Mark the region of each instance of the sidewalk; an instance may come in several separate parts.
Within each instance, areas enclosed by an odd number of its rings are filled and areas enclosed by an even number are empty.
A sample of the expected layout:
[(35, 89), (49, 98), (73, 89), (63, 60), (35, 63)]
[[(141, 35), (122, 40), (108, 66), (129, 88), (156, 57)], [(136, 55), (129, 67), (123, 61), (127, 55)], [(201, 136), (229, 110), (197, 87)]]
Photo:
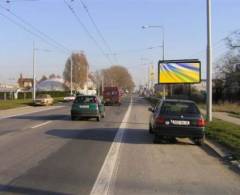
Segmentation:
[(2, 119), (11, 117), (21, 115), (33, 113), (49, 110), (51, 110), (56, 109), (64, 106), (52, 106), (38, 107), (27, 106), (23, 107), (15, 108), (4, 110), (0, 110), (0, 120)]
[[(240, 119), (233, 117), (229, 116), (229, 113), (223, 112), (213, 112), (213, 117), (221, 120), (235, 124), (240, 125)], [(206, 114), (206, 111), (204, 109), (200, 109), (203, 114)]]

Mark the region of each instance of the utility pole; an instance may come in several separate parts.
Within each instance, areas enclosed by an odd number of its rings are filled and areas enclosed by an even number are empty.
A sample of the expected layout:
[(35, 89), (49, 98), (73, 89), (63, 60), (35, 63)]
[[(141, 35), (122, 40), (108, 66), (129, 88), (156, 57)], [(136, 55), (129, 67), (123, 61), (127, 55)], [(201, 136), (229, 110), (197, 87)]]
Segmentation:
[(36, 83), (35, 69), (35, 61), (36, 63), (35, 54), (35, 50), (36, 50), (35, 46), (35, 42), (33, 40), (33, 89), (32, 98), (34, 102), (36, 98), (36, 84), (35, 81)]
[(102, 94), (103, 96), (104, 86), (104, 76), (102, 72)]
[(206, 3), (207, 1), (207, 119), (208, 121), (212, 121), (212, 48), (211, 31), (211, 0), (207, 0)]
[[(162, 28), (162, 58), (163, 62), (165, 58), (165, 34), (163, 26)], [(164, 83), (163, 88), (163, 99), (166, 99), (166, 88), (165, 90), (166, 86)]]
[(73, 95), (72, 84), (72, 83), (73, 77), (72, 79), (73, 75), (73, 62), (72, 55), (71, 53), (70, 60), (70, 91), (71, 95)]

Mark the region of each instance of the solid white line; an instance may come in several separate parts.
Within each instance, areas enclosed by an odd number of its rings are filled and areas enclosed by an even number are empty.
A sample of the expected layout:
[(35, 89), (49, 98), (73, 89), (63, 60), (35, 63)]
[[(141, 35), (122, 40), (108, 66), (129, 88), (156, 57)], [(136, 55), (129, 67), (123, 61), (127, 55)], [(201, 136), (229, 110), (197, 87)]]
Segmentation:
[(56, 107), (52, 107), (48, 108), (35, 111), (32, 111), (24, 113), (12, 115), (1, 117), (0, 116), (0, 120), (13, 117), (25, 115), (31, 114), (35, 113), (42, 112), (50, 110), (59, 109), (65, 107), (63, 106), (58, 106)]
[(127, 111), (119, 128), (117, 132), (113, 142), (102, 166), (97, 178), (91, 191), (90, 195), (107, 195), (110, 191), (111, 183), (113, 174), (115, 171), (117, 163), (120, 147), (122, 140), (127, 124), (128, 118), (129, 118), (132, 107), (132, 97)]
[(40, 127), (48, 124), (52, 122), (53, 121), (48, 121), (34, 126), (30, 128), (32, 128), (32, 129)]

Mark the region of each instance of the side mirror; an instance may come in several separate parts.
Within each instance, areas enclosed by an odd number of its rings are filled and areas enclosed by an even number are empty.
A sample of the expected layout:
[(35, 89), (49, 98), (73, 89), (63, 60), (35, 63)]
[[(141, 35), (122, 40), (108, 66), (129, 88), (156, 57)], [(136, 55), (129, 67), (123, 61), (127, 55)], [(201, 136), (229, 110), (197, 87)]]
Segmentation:
[(154, 110), (151, 106), (150, 108), (149, 106), (148, 111), (153, 112), (154, 112)]

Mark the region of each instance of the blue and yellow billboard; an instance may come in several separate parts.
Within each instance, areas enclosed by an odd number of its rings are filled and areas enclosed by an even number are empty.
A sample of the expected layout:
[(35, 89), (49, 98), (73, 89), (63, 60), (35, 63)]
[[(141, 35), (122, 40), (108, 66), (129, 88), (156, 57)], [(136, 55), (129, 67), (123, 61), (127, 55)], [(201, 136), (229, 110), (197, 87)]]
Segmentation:
[(175, 84), (194, 83), (199, 83), (201, 80), (201, 64), (199, 60), (170, 60), (168, 61), (159, 61), (158, 68), (158, 83), (163, 84)]

